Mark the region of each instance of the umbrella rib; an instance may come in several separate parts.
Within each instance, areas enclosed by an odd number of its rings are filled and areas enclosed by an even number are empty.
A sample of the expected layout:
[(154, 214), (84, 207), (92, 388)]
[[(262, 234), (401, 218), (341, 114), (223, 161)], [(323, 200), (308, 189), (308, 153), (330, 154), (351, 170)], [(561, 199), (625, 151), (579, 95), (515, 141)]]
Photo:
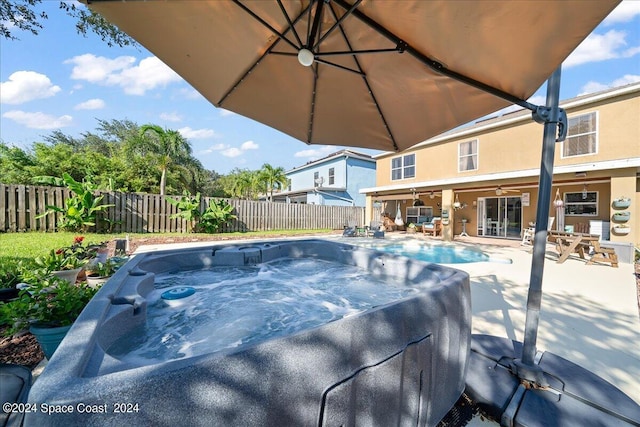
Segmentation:
[(379, 49), (357, 50), (344, 51), (324, 52), (318, 52), (313, 55), (317, 56), (330, 56), (353, 55), (369, 54), (382, 53), (397, 53), (401, 52), (401, 47), (397, 47), (395, 48)]
[(295, 29), (294, 25), (289, 16), (281, 0), (277, 0), (277, 2), (294, 35), (300, 47), (303, 44), (296, 30)]
[[(359, 10), (353, 10), (352, 15), (386, 38), (400, 46), (402, 50), (407, 52), (429, 68), (436, 72), (481, 90), (488, 93), (535, 112), (537, 110), (537, 106), (499, 89), (449, 69), (440, 63), (427, 57), (368, 16), (363, 13)], [(351, 5), (342, 0), (332, 0), (345, 10), (349, 10)]]
[(315, 61), (316, 62), (324, 64), (328, 66), (336, 67), (337, 68), (357, 74), (363, 76), (366, 74), (362, 71), (360, 71), (344, 66), (331, 62), (322, 59), (316, 58)]
[[(257, 66), (263, 60), (266, 55), (270, 54), (272, 49), (278, 44), (281, 39), (282, 38), (278, 38), (272, 43), (254, 64), (250, 66), (248, 70), (234, 83), (231, 87), (220, 99), (216, 105), (221, 107), (226, 99)], [(285, 33), (295, 25), (302, 17), (308, 10), (309, 6), (307, 6), (294, 20), (292, 26), (286, 29), (284, 33)], [(237, 0), (234, 0), (234, 4), (235, 3), (242, 7), (243, 10), (250, 12), (243, 5), (239, 4)], [(254, 14), (251, 12), (252, 16)]]
[[(343, 20), (350, 16), (353, 11), (358, 7), (362, 0), (357, 0), (351, 7), (351, 8), (344, 13), (339, 19), (337, 19), (333, 26), (328, 30), (321, 37), (314, 45), (312, 50), (315, 49), (341, 24)], [(336, 16), (335, 12), (332, 10), (334, 17)]]
[(314, 121), (315, 110), (315, 106), (317, 87), (318, 76), (318, 72), (317, 68), (318, 66), (317, 64), (312, 67), (314, 76), (313, 81), (313, 87), (311, 99), (310, 112), (308, 132), (307, 141), (308, 145), (312, 143), (312, 137)]
[[(244, 10), (256, 20), (268, 29), (295, 49), (299, 51), (300, 47), (295, 45), (296, 44), (292, 42), (287, 38), (286, 38), (284, 34), (278, 31), (268, 23), (246, 6), (238, 0), (233, 0), (233, 2)], [(293, 26), (289, 27), (293, 29)]]
[[(384, 113), (383, 113), (372, 88), (369, 83), (366, 73), (363, 71), (358, 59), (354, 54), (353, 58), (355, 62), (357, 67), (360, 71), (363, 81), (366, 86), (368, 91), (381, 119), (383, 124), (392, 143), (395, 151), (399, 150), (397, 143), (386, 119)], [(350, 51), (353, 51), (352, 45), (351, 45), (342, 25), (339, 25), (340, 32), (346, 43)], [(329, 8), (334, 16), (336, 18), (337, 18), (336, 14), (331, 5)], [(352, 12), (356, 12), (355, 10)]]

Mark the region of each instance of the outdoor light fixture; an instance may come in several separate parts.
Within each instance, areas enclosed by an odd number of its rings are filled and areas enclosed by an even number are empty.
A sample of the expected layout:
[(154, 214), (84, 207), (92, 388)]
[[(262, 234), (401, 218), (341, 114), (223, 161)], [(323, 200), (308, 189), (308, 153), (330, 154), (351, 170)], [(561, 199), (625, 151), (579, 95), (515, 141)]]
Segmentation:
[(435, 196), (433, 191), (431, 191), (429, 195), (430, 199), (434, 199)]
[(501, 188), (502, 187), (498, 187), (495, 191), (496, 195), (498, 196), (502, 195), (502, 191), (503, 192)]
[(312, 65), (314, 61), (314, 54), (309, 50), (305, 48), (304, 48), (299, 51), (299, 52), (297, 57), (300, 64), (306, 67), (308, 67)]
[(587, 186), (588, 185), (584, 184), (582, 192), (582, 199), (585, 200), (587, 199)]

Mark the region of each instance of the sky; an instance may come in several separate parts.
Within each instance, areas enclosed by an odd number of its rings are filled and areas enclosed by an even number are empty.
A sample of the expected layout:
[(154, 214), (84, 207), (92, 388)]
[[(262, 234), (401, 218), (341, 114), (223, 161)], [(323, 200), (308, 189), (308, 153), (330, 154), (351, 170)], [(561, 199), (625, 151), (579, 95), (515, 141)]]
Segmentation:
[[(59, 1), (45, 0), (38, 10), (43, 9), (50, 18), (42, 22), (44, 27), (37, 36), (13, 29), (18, 41), (0, 38), (0, 141), (25, 149), (57, 130), (74, 137), (97, 130), (98, 120), (130, 120), (140, 125), (150, 123), (179, 131), (192, 145), (194, 155), (206, 168), (225, 175), (235, 168), (256, 170), (266, 163), (289, 170), (313, 160), (324, 157), (345, 147), (309, 145), (240, 115), (215, 107), (170, 69), (142, 47), (111, 47), (92, 34), (84, 37), (75, 33), (75, 21), (58, 8)], [(565, 61), (562, 72), (561, 100), (640, 81), (640, 0), (624, 0)], [(530, 100), (533, 104), (544, 105), (545, 85)], [(369, 154), (380, 152), (355, 147), (354, 150)]]

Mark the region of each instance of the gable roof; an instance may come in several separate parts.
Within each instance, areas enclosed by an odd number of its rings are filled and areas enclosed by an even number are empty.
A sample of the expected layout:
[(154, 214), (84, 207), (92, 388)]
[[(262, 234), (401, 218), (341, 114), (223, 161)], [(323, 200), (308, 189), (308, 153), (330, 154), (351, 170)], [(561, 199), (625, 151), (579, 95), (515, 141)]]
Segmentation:
[(305, 164), (301, 166), (296, 167), (284, 173), (288, 174), (293, 172), (297, 172), (304, 169), (321, 165), (322, 164), (336, 159), (341, 157), (350, 158), (355, 158), (373, 163), (375, 166), (376, 160), (372, 156), (352, 150), (347, 149), (343, 149), (316, 160), (310, 161)]

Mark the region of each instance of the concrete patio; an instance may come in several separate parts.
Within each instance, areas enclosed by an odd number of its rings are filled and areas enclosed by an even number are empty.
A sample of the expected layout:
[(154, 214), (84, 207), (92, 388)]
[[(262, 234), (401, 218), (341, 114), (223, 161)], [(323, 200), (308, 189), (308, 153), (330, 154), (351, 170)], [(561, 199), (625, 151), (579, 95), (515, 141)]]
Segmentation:
[[(543, 285), (543, 298), (537, 344), (539, 350), (552, 352), (582, 366), (618, 387), (636, 402), (640, 402), (640, 319), (637, 296), (636, 281), (633, 264), (620, 264), (619, 269), (606, 265), (588, 265), (576, 255), (572, 255), (565, 263), (556, 264), (557, 256), (553, 245), (547, 245)], [(519, 241), (479, 238), (456, 238), (455, 244), (476, 247), (493, 256), (511, 258), (512, 264), (488, 263), (457, 264), (451, 266), (469, 272), (471, 280), (473, 323), (473, 333), (488, 334), (523, 341), (526, 304), (531, 268), (531, 246), (521, 246)]]

